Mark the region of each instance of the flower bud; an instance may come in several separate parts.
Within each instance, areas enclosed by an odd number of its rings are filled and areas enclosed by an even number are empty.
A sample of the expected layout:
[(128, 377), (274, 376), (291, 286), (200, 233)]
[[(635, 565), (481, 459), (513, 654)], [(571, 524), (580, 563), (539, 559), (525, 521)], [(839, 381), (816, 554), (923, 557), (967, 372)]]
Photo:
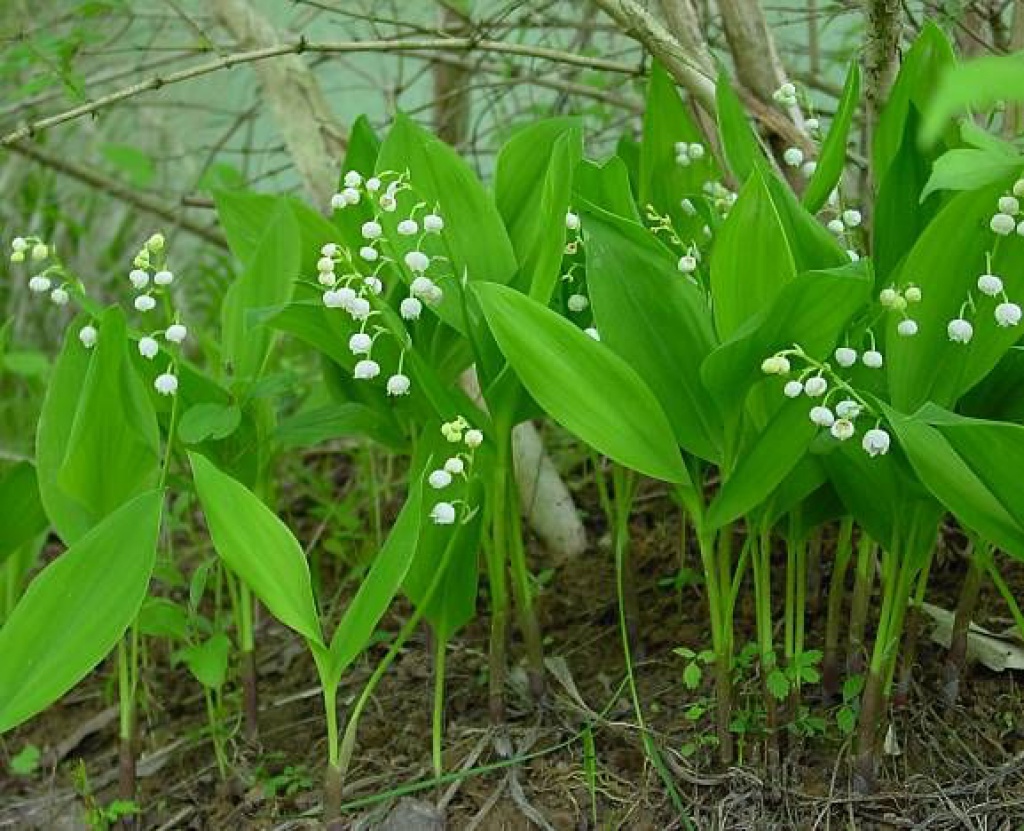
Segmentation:
[(152, 252), (157, 253), (163, 250), (165, 246), (165, 238), (163, 234), (159, 233), (153, 233), (144, 246)]
[(916, 303), (921, 302), (922, 296), (921, 290), (918, 286), (910, 285), (904, 291), (904, 296), (908, 303)]
[(40, 261), (46, 259), (49, 253), (48, 247), (43, 243), (36, 243), (31, 250), (31, 258), (36, 261)]
[(898, 292), (894, 289), (888, 286), (879, 293), (879, 301), (882, 306), (886, 308), (894, 308), (899, 296)]

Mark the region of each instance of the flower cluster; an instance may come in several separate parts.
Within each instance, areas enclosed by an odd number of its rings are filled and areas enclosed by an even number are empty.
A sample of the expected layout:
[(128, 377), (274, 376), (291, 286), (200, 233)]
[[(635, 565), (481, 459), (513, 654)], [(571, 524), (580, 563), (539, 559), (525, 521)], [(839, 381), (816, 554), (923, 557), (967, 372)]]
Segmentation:
[[(154, 233), (143, 245), (133, 260), (133, 267), (128, 276), (132, 289), (139, 293), (134, 297), (133, 305), (136, 310), (145, 315), (157, 308), (158, 300), (162, 300), (169, 323), (165, 328), (152, 329), (138, 340), (137, 347), (140, 355), (148, 360), (154, 360), (160, 352), (160, 337), (164, 340), (168, 348), (181, 347), (188, 335), (188, 331), (173, 308), (169, 288), (176, 276), (168, 267), (165, 247), (166, 243), (163, 234)], [(154, 387), (160, 395), (174, 395), (178, 388), (178, 379), (174, 369), (173, 357), (166, 370), (157, 376), (154, 382)]]
[(960, 309), (957, 317), (947, 323), (947, 335), (950, 341), (961, 344), (970, 343), (974, 335), (974, 325), (968, 317), (978, 314), (980, 304), (991, 302), (996, 303), (992, 309), (993, 318), (998, 326), (1005, 328), (1018, 326), (1024, 316), (1020, 305), (1010, 300), (1006, 292), (1003, 278), (993, 272), (991, 253), (986, 258), (986, 271), (977, 277), (976, 286), (983, 298), (976, 301), (970, 292)]
[[(770, 375), (789, 376), (794, 373), (793, 360), (804, 364), (794, 377), (788, 378), (783, 387), (785, 397), (795, 399), (805, 396), (814, 401), (808, 412), (809, 419), (817, 426), (828, 430), (835, 439), (842, 442), (853, 438), (857, 432), (857, 419), (872, 410), (864, 399), (827, 364), (815, 361), (798, 346), (777, 353), (763, 360), (762, 371)], [(861, 446), (871, 458), (887, 453), (891, 443), (889, 434), (877, 422), (862, 434)], [(845, 345), (835, 350), (834, 357), (836, 364), (843, 368), (852, 367), (858, 359), (857, 351)], [(881, 354), (872, 347), (860, 357), (864, 365), (870, 368), (880, 368), (883, 362)]]
[(676, 162), (681, 166), (688, 167), (693, 163), (701, 160), (705, 157), (706, 153), (704, 145), (698, 142), (688, 142), (679, 141), (674, 144)]
[(22, 263), (28, 261), (43, 266), (42, 270), (30, 277), (27, 284), (30, 291), (35, 294), (49, 294), (50, 299), (55, 305), (64, 306), (69, 302), (71, 295), (69, 290), (75, 288), (75, 283), (68, 275), (62, 263), (57, 257), (52, 246), (36, 236), (19, 237), (13, 239), (11, 245), (12, 252), (10, 258), (12, 263)]
[(909, 316), (908, 306), (922, 302), (922, 290), (914, 284), (909, 284), (901, 289), (895, 286), (890, 286), (881, 290), (879, 294), (879, 302), (884, 309), (901, 315), (901, 319), (897, 325), (897, 333), (902, 337), (911, 337), (917, 335), (919, 329), (917, 321)]
[(1024, 217), (1022, 213), (1019, 198), (1024, 198), (1024, 179), (1018, 179), (1013, 185), (1011, 194), (1005, 194), (997, 200), (997, 212), (990, 218), (990, 229), (999, 236), (1007, 236), (1015, 231), (1019, 235), (1024, 236)]
[[(349, 348), (358, 359), (353, 374), (357, 380), (373, 380), (381, 374), (380, 364), (372, 357), (373, 344), (381, 335), (392, 335), (402, 343), (398, 366), (385, 385), (388, 395), (401, 396), (410, 393), (411, 380), (403, 371), (405, 350), (411, 341), (405, 332), (395, 332), (385, 326), (371, 326), (372, 319), (379, 315), (385, 289), (381, 276), (386, 268), (403, 266), (409, 273), (408, 295), (399, 302), (398, 311), (401, 318), (410, 323), (417, 321), (426, 307), (439, 305), (444, 299), (444, 290), (428, 272), (447, 258), (428, 253), (428, 240), (444, 231), (445, 223), (436, 205), (429, 211), (425, 202), (417, 202), (395, 226), (395, 238), (389, 238), (382, 223), (383, 215), (399, 212), (399, 195), (404, 192), (415, 193), (407, 175), (388, 172), (366, 178), (358, 171), (348, 170), (343, 177), (344, 188), (332, 198), (331, 207), (337, 211), (359, 203), (372, 205), (372, 218), (363, 222), (360, 229), (362, 244), (356, 256), (347, 248), (336, 243), (328, 243), (322, 247), (317, 265), (319, 285), (323, 288), (322, 301), (326, 308), (345, 310), (361, 328), (350, 337)], [(398, 254), (400, 238), (415, 242), (404, 254)]]
[[(464, 417), (460, 416), (453, 421), (442, 424), (441, 433), (449, 444), (462, 445), (465, 449), (456, 452), (444, 461), (442, 466), (432, 471), (426, 480), (432, 489), (439, 491), (445, 491), (451, 486), (457, 477), (468, 479), (474, 460), (474, 452), (484, 441), (483, 433), (479, 429), (473, 428)], [(440, 525), (453, 525), (457, 517), (457, 506), (464, 503), (456, 499), (438, 501), (431, 510), (430, 517), (434, 523)]]

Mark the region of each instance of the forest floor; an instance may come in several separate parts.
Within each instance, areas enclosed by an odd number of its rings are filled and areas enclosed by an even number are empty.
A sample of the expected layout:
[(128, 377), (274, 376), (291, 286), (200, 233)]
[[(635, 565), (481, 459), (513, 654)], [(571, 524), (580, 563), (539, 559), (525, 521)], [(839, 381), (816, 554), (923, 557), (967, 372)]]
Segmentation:
[[(648, 728), (666, 763), (662, 774), (648, 761), (626, 686), (610, 551), (595, 545), (581, 560), (553, 569), (537, 551), (533, 567), (544, 576), (539, 601), (549, 666), (547, 698), (538, 708), (529, 699), (521, 666), (511, 674), (508, 727), (499, 733), (488, 725), (486, 668), (487, 617), (484, 613), (452, 642), (448, 656), (444, 754), (445, 771), (460, 773), (440, 786), (431, 784), (431, 668), (423, 634), (413, 639), (388, 671), (363, 719), (344, 797), (352, 828), (412, 831), (450, 829), (875, 829), (983, 829), (1017, 831), (1024, 827), (1024, 689), (1021, 676), (969, 666), (957, 705), (948, 706), (939, 692), (944, 652), (923, 630), (909, 702), (891, 714), (900, 754), (885, 756), (877, 795), (863, 796), (851, 791), (851, 741), (836, 728), (835, 708), (825, 706), (815, 685), (802, 692), (810, 714), (802, 734), (788, 733), (783, 768), (768, 774), (756, 731), (739, 743), (737, 764), (722, 770), (707, 742), (712, 733), (709, 678), (694, 692), (681, 682), (685, 661), (673, 649), (708, 647), (701, 586), (672, 584), (680, 567), (678, 513), (661, 493), (643, 493), (631, 528), (639, 613), (635, 674)], [(139, 766), (141, 829), (294, 829), (315, 827), (325, 740), (321, 699), (312, 662), (297, 639), (263, 614), (257, 631), (261, 715), (259, 747), (247, 745), (239, 734), (227, 744), (231, 767), (227, 781), (220, 779), (206, 728), (206, 705), (199, 686), (157, 646), (149, 651)], [(0, 829), (85, 829), (83, 787), (74, 774), (84, 763), (91, 796), (102, 805), (115, 798), (118, 763), (116, 709), (109, 662), (56, 705), (0, 742), (0, 769), (28, 743), (43, 751), (34, 773), (0, 778)], [(927, 601), (953, 610), (965, 563), (946, 554), (934, 566)], [(350, 705), (387, 646), (382, 641), (346, 675), (338, 701)], [(995, 631), (1009, 627), (1008, 615), (995, 590), (985, 587), (975, 621)], [(812, 591), (808, 645), (819, 648), (823, 621), (821, 593)], [(737, 647), (752, 638), (753, 609), (741, 604), (737, 621)], [(740, 709), (759, 701), (760, 681), (755, 676), (739, 684)], [(404, 602), (396, 603), (381, 630), (394, 633), (411, 612)], [(1024, 596), (1024, 566), (1003, 567), (1017, 596)], [(661, 776), (670, 776), (692, 824), (680, 818)], [(684, 576), (700, 566), (692, 551), (684, 559)], [(582, 736), (589, 724), (593, 754)], [(510, 752), (524, 761), (502, 764)]]

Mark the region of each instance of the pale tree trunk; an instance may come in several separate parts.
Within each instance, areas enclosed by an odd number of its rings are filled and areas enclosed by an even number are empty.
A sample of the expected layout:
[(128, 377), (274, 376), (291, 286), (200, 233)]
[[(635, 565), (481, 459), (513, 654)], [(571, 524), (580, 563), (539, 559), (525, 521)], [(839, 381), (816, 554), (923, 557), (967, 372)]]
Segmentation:
[[(337, 184), (339, 161), (346, 147), (345, 131), (337, 124), (317, 79), (299, 55), (290, 55), (252, 65), (261, 85), (262, 96), (272, 110), (274, 122), (282, 137), (308, 195), (320, 210), (326, 210)], [(212, 5), (217, 18), (233, 34), (239, 48), (251, 49), (273, 46), (282, 43), (273, 26), (246, 0), (214, 0)]]
[(878, 116), (887, 98), (898, 69), (902, 19), (900, 0), (865, 0), (866, 30), (866, 40), (864, 56), (865, 76), (864, 94), (867, 107), (868, 141), (868, 152), (871, 152), (871, 131), (877, 123)]
[[(471, 78), (471, 68), (465, 63), (457, 64), (452, 62), (436, 61), (433, 68), (434, 88), (434, 122), (437, 135), (452, 146), (461, 149), (468, 137), (471, 100), (469, 85)], [(472, 33), (471, 19), (452, 4), (441, 1), (440, 6), (440, 28), (443, 33), (455, 37), (465, 37)]]

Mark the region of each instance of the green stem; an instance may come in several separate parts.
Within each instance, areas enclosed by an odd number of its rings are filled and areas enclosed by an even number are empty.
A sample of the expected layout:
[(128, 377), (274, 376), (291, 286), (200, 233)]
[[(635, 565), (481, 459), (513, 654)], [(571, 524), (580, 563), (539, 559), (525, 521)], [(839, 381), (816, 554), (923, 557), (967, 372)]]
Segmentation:
[(874, 582), (876, 555), (876, 544), (862, 531), (858, 546), (853, 595), (851, 603), (850, 626), (847, 662), (847, 669), (850, 675), (860, 674), (864, 671), (865, 655), (865, 632), (868, 610)]
[(841, 521), (838, 533), (835, 558), (829, 586), (826, 614), (826, 623), (825, 644), (822, 665), (822, 685), (824, 698), (829, 702), (835, 700), (839, 694), (839, 639), (844, 585), (852, 553), (853, 518), (847, 515)]
[(993, 557), (988, 564), (988, 572), (994, 584), (1007, 605), (1014, 621), (1019, 634), (1024, 638), (1024, 615), (1018, 602), (996, 566)]

